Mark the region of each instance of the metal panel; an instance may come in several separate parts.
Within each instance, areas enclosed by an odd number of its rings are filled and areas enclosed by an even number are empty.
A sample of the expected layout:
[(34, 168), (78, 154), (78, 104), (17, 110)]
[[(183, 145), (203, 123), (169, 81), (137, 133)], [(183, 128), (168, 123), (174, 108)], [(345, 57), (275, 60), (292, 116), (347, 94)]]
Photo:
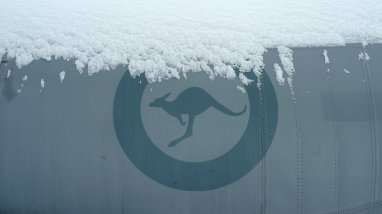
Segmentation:
[[(382, 170), (380, 170), (381, 165), (382, 143), (382, 86), (381, 82), (382, 78), (382, 46), (379, 44), (375, 45), (367, 46), (364, 50), (372, 59), (366, 62), (365, 63), (365, 69), (367, 72), (369, 80), (369, 85), (371, 92), (370, 96), (371, 100), (371, 105), (373, 113), (373, 121), (372, 125), (375, 126), (374, 130), (375, 150), (376, 155), (375, 164), (376, 174), (375, 193), (374, 197), (378, 200), (382, 200)], [(376, 203), (373, 205), (376, 206), (375, 213), (379, 213), (382, 212), (382, 206), (380, 204)]]
[[(287, 84), (280, 87), (275, 77), (274, 63), (281, 63), (276, 49), (270, 49), (264, 56), (264, 72), (269, 78), (269, 82), (263, 80), (264, 87), (274, 89), (277, 101), (273, 102), (267, 91), (261, 91), (254, 97), (248, 97), (259, 102), (257, 119), (254, 124), (260, 129), (251, 142), (261, 145), (257, 151), (246, 151), (242, 157), (247, 158), (247, 162), (235, 162), (236, 158), (232, 155), (226, 171), (218, 181), (234, 175), (257, 154), (266, 155), (248, 173), (230, 183), (202, 191), (177, 188), (177, 183), (170, 184), (150, 178), (126, 153), (116, 131), (113, 115), (116, 91), (127, 68), (119, 67), (109, 72), (102, 72), (89, 77), (85, 74), (79, 74), (72, 61), (56, 60), (48, 61), (38, 60), (19, 70), (12, 61), (0, 67), (0, 87), (2, 91), (0, 98), (0, 213), (175, 213), (179, 214), (202, 213), (379, 213), (381, 209), (381, 173), (380, 166), (382, 114), (381, 61), (382, 52), (381, 45), (351, 45), (344, 47), (326, 47), (330, 61), (329, 65), (324, 63), (323, 48), (293, 48), (296, 73), (293, 82), (294, 98)], [(211, 83), (203, 73), (190, 74), (187, 80), (171, 80), (166, 83), (148, 85), (155, 92), (145, 91), (147, 97), (137, 103), (145, 106), (143, 120), (151, 138), (170, 139), (183, 133), (186, 127), (175, 125), (178, 121), (164, 113), (162, 109), (152, 109), (146, 106), (155, 98), (163, 94), (172, 87), (172, 95), (167, 99), (174, 100), (186, 84), (203, 87), (230, 109), (239, 110), (247, 101), (240, 100), (243, 95), (236, 87), (241, 82), (218, 79)], [(241, 131), (240, 120), (236, 125), (219, 112), (209, 108), (204, 116), (199, 116), (195, 130), (212, 129), (182, 142), (177, 146), (187, 148), (182, 152), (155, 144), (162, 153), (188, 163), (213, 160), (232, 150), (232, 145), (207, 144), (203, 145), (203, 151), (196, 145), (189, 145), (197, 139), (218, 139), (221, 135), (227, 142), (238, 133), (229, 134), (229, 130)], [(359, 60), (359, 53), (366, 51), (371, 56), (371, 61)], [(184, 179), (199, 181), (203, 175), (196, 173)], [(182, 168), (170, 168), (165, 165), (158, 170), (179, 172)], [(274, 136), (272, 130), (275, 115), (279, 116)], [(66, 70), (64, 82), (60, 83), (59, 72)], [(142, 150), (140, 154), (149, 156), (140, 159), (147, 161), (151, 157)], [(41, 88), (40, 82), (43, 77), (46, 87)], [(271, 104), (277, 104), (277, 114)], [(21, 79), (28, 74), (27, 82)], [(12, 71), (7, 79), (8, 68)], [(254, 79), (254, 74), (245, 74)]]

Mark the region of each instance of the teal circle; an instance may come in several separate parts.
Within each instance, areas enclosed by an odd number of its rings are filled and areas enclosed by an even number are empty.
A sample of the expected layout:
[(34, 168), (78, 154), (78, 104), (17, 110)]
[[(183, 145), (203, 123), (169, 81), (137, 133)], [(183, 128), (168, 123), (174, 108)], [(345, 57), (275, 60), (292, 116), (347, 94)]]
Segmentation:
[[(260, 91), (255, 83), (244, 87), (248, 95), (250, 112), (247, 127), (239, 141), (231, 150), (218, 158), (202, 162), (186, 162), (170, 157), (155, 146), (146, 133), (141, 118), (141, 101), (145, 88), (148, 84), (146, 79), (142, 76), (134, 78), (127, 71), (123, 76), (117, 88), (115, 95), (113, 109), (114, 128), (119, 141), (124, 152), (135, 166), (148, 177), (162, 184), (172, 188), (191, 191), (203, 191), (215, 189), (228, 185), (238, 180), (254, 168), (262, 159), (264, 154), (271, 144), (276, 130), (278, 118), (278, 106), (275, 91), (269, 78), (264, 71), (262, 77), (261, 100), (260, 97)], [(257, 80), (256, 76), (249, 72), (246, 77)]]

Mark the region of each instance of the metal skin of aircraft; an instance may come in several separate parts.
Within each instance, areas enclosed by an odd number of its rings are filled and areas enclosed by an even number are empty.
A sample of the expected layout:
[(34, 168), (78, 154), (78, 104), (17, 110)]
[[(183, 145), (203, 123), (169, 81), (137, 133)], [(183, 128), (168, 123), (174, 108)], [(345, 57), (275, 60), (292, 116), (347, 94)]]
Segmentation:
[[(39, 213), (82, 213), (172, 214), (333, 213), (382, 213), (382, 172), (381, 168), (382, 138), (382, 45), (350, 44), (342, 47), (292, 48), (295, 73), (289, 80), (286, 72), (276, 77), (275, 66), (283, 64), (276, 49), (269, 49), (264, 55), (264, 67), (258, 88), (256, 74), (248, 72), (243, 75), (255, 82), (245, 86), (238, 78), (231, 80), (220, 78), (211, 81), (205, 73), (188, 73), (187, 78), (148, 84), (144, 76), (130, 77), (126, 67), (121, 66), (109, 72), (100, 72), (90, 77), (77, 71), (73, 62), (57, 59), (49, 61), (37, 60), (22, 68), (17, 68), (14, 60), (3, 61), (0, 67), (0, 214)], [(60, 77), (62, 70), (66, 75)]]

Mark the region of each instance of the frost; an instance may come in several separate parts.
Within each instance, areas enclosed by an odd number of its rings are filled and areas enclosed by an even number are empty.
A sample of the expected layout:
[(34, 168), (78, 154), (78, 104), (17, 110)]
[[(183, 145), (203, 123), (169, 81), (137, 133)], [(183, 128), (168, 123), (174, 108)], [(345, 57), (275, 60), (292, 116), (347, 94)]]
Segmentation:
[(276, 78), (280, 86), (283, 86), (285, 82), (285, 80), (283, 76), (283, 71), (279, 64), (275, 63), (274, 65), (274, 69), (276, 76)]
[(359, 56), (359, 60), (365, 61), (369, 61), (370, 59), (370, 57), (367, 52), (366, 54), (366, 51), (362, 51), (364, 52), (359, 53), (358, 58)]
[(9, 69), (7, 73), (7, 78), (10, 78), (11, 74), (11, 70)]
[(351, 73), (350, 72), (349, 70), (345, 69), (344, 68), (344, 72), (347, 74)]
[(293, 63), (293, 51), (287, 47), (281, 46), (277, 48), (277, 49), (279, 53), (279, 57), (281, 61), (281, 63), (287, 75), (287, 80), (293, 99), (295, 99), (295, 94), (293, 84), (293, 78), (295, 74), (295, 71)]
[(62, 83), (65, 77), (65, 71), (61, 71), (59, 75), (60, 77), (60, 82)]
[(327, 50), (324, 50), (323, 52), (325, 63), (325, 64), (329, 64), (330, 62), (328, 55)]
[(257, 84), (260, 88), (263, 62), (262, 56), (266, 49), (280, 46), (293, 47), (304, 47), (334, 45), (343, 45), (347, 43), (366, 42), (381, 42), (382, 34), (382, 2), (374, 0), (344, 0), (340, 1), (326, 0), (278, 0), (274, 1), (252, 0), (223, 0), (219, 1), (187, 0), (154, 0), (150, 1), (124, 0), (34, 0), (30, 1), (14, 0), (1, 4), (0, 21), (0, 55), (15, 60), (18, 67), (24, 66), (37, 59), (49, 60), (58, 58), (73, 61), (78, 71), (93, 74), (102, 70), (110, 70), (122, 65), (127, 67), (132, 76), (144, 75), (151, 82), (160, 81), (171, 78), (178, 79), (190, 72), (206, 72), (211, 78), (220, 77), (231, 79), (236, 77), (234, 70), (238, 69), (241, 73), (254, 72), (258, 78)]
[(44, 88), (45, 86), (45, 82), (43, 78), (42, 80), (41, 78), (40, 83), (41, 88)]

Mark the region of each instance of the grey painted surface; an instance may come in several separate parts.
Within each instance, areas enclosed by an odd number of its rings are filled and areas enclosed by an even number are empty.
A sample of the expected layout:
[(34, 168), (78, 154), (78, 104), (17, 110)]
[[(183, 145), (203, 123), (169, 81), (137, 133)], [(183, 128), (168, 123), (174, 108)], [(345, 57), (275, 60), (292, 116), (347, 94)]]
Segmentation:
[[(272, 64), (280, 63), (277, 50), (270, 50), (264, 55), (265, 71), (271, 79), (277, 98), (279, 114), (276, 133), (265, 158), (254, 169), (237, 181), (221, 188), (207, 191), (182, 191), (162, 185), (148, 177), (135, 167), (120, 146), (113, 125), (113, 102), (117, 86), (126, 69), (121, 67), (109, 72), (102, 72), (91, 77), (77, 72), (73, 63), (60, 60), (47, 62), (40, 60), (20, 69), (11, 62), (0, 67), (0, 87), (2, 91), (0, 98), (0, 213), (175, 213), (180, 214), (195, 213), (335, 213), (340, 210), (344, 213), (381, 213), (382, 181), (380, 158), (382, 134), (381, 114), (382, 104), (382, 46), (374, 45), (363, 47), (359, 45), (326, 48), (331, 64), (324, 64), (323, 48), (294, 49), (294, 64), (296, 71), (294, 86), (296, 93), (294, 103), (288, 86), (278, 86)], [(236, 86), (230, 82), (226, 86), (233, 95), (237, 91), (239, 96), (231, 99), (229, 94), (221, 99), (237, 111), (242, 106), (228, 101), (240, 98)], [(365, 49), (372, 59), (366, 62), (358, 59), (358, 54)], [(207, 156), (180, 155), (190, 161), (199, 161)], [(60, 84), (59, 73), (63, 70), (67, 71), (64, 82)], [(46, 81), (45, 88), (40, 87), (41, 77)], [(8, 69), (12, 70), (10, 78), (6, 78)], [(26, 82), (21, 81), (24, 75), (29, 75)], [(228, 172), (236, 167), (227, 167)], [(196, 146), (190, 153), (198, 151)], [(213, 123), (221, 123), (221, 118)], [(351, 71), (345, 74), (344, 69)], [(148, 117), (146, 121), (154, 118)]]

